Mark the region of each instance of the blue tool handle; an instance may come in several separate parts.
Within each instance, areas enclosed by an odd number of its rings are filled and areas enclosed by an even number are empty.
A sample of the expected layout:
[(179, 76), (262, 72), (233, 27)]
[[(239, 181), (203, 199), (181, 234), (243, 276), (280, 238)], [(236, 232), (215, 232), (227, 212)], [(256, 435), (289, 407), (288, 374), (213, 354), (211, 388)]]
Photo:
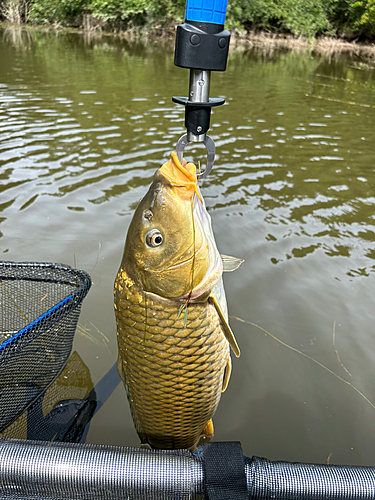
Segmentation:
[(186, 12), (185, 16), (186, 22), (192, 21), (197, 22), (203, 22), (224, 25), (225, 21), (226, 12), (227, 6), (227, 0), (186, 0)]

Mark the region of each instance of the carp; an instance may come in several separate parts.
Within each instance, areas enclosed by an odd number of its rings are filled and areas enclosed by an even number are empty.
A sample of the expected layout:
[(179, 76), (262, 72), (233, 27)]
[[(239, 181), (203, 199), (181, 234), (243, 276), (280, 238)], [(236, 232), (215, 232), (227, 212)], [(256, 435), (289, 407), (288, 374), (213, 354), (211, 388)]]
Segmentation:
[(193, 449), (200, 440), (213, 438), (212, 418), (220, 401), (221, 394), (227, 387), (231, 371), (230, 346), (236, 356), (240, 356), (240, 350), (229, 326), (226, 299), (222, 281), (223, 261), (228, 263), (228, 270), (234, 270), (243, 260), (228, 257), (222, 258), (217, 249), (211, 226), (211, 221), (198, 187), (195, 164), (184, 162), (181, 166), (176, 153), (172, 152), (171, 157), (155, 174), (152, 184), (136, 210), (128, 230), (123, 257), (115, 282), (114, 297), (118, 345), (118, 370), (125, 386), (134, 423), (142, 443), (153, 448), (174, 449), (180, 448)]

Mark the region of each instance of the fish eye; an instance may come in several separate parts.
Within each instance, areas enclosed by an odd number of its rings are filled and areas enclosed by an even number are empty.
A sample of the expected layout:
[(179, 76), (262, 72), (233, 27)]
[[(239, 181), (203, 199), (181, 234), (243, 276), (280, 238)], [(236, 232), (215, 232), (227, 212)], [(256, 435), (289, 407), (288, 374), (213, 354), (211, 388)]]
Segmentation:
[(163, 242), (164, 239), (162, 234), (159, 230), (155, 229), (151, 229), (146, 235), (146, 242), (147, 246), (152, 247), (156, 247), (160, 246)]

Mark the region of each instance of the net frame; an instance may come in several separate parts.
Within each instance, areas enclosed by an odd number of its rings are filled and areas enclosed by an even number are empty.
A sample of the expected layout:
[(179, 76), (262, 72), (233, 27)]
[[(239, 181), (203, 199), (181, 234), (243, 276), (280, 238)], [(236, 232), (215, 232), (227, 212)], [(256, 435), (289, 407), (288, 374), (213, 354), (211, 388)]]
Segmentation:
[[(0, 332), (2, 339), (0, 346), (0, 433), (6, 428), (38, 398), (54, 381), (65, 367), (70, 355), (82, 302), (91, 287), (91, 279), (87, 272), (63, 264), (44, 262), (22, 262), (0, 261)], [(47, 296), (46, 302), (42, 303)]]

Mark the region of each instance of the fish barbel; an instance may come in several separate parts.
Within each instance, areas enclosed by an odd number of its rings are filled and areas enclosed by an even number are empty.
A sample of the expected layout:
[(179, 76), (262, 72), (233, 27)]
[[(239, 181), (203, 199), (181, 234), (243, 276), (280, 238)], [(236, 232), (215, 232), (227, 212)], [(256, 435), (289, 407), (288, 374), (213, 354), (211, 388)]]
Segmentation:
[(226, 300), (222, 280), (223, 262), (215, 243), (210, 219), (197, 185), (196, 166), (190, 163), (181, 165), (174, 151), (169, 161), (156, 171), (152, 184), (136, 210), (128, 230), (123, 259), (115, 281), (114, 289), (119, 358), (118, 369), (125, 385), (135, 426), (142, 442), (154, 448), (174, 449), (179, 448), (192, 449), (202, 436), (213, 438), (212, 418), (217, 408), (222, 392), (226, 389), (231, 372), (230, 345), (237, 357), (239, 349), (228, 323)]

